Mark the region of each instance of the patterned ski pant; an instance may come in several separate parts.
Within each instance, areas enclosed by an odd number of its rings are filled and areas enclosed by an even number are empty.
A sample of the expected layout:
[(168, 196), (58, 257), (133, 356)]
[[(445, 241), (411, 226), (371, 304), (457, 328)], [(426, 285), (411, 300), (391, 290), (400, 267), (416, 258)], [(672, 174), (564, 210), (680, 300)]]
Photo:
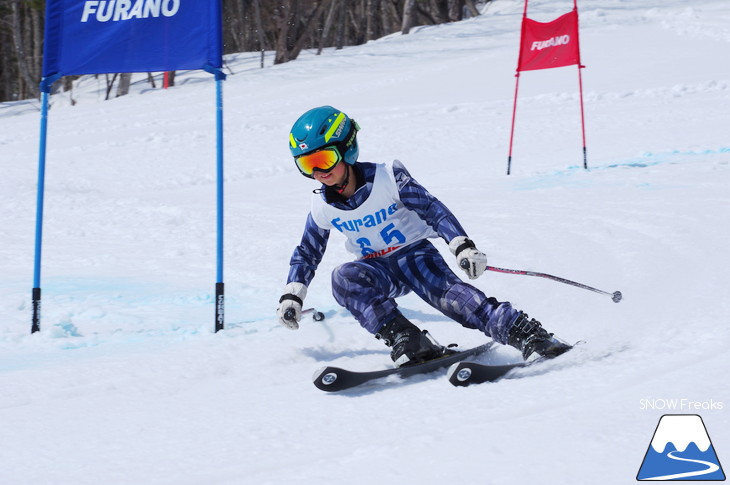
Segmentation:
[(478, 329), (498, 342), (506, 344), (510, 327), (519, 313), (509, 302), (500, 302), (492, 297), (488, 297), (478, 289), (464, 282), (452, 272), (436, 248), (427, 240), (422, 240), (387, 257), (358, 260), (340, 265), (332, 273), (333, 294), (337, 302), (352, 313), (361, 326), (373, 334), (377, 333), (383, 325), (393, 319), (398, 312), (395, 298), (406, 295), (412, 291), (429, 304), (466, 328)]

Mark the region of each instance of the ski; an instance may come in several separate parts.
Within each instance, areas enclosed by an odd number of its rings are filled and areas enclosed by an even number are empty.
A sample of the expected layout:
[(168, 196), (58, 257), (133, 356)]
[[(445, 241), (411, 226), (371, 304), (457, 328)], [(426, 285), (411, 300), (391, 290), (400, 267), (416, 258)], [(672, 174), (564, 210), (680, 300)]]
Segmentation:
[(486, 352), (493, 347), (494, 342), (490, 342), (462, 351), (456, 351), (426, 362), (403, 367), (372, 371), (358, 372), (332, 366), (327, 366), (317, 371), (313, 377), (313, 383), (319, 389), (326, 392), (334, 392), (346, 390), (390, 376), (394, 375), (404, 378), (416, 375), (429, 373), (449, 366), (466, 358)]
[[(505, 376), (512, 370), (531, 366), (553, 359), (545, 357), (539, 357), (528, 362), (522, 362), (502, 364), (484, 364), (471, 361), (467, 362), (458, 362), (451, 366), (448, 372), (448, 380), (452, 385), (464, 387), (473, 384), (478, 384), (488, 382), (493, 382)], [(572, 345), (574, 346), (582, 343), (582, 341)]]
[(448, 378), (449, 382), (455, 386), (465, 386), (487, 382), (494, 382), (516, 368), (521, 368), (529, 366), (544, 359), (540, 358), (534, 361), (504, 364), (484, 364), (473, 362), (458, 362), (449, 369)]

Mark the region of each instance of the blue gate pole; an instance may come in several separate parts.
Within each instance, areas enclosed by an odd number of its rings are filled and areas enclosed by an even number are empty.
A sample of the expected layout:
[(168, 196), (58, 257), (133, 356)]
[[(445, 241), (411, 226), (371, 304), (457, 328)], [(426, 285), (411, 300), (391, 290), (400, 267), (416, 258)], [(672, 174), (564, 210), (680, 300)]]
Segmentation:
[(44, 78), (40, 84), (41, 94), (41, 115), (38, 170), (35, 242), (34, 271), (32, 295), (32, 319), (31, 334), (40, 331), (41, 291), (40, 285), (41, 271), (42, 236), (43, 222), (44, 196), (46, 153), (49, 95), (52, 84), (59, 76), (53, 76), (48, 78)]
[(224, 295), (224, 280), (223, 271), (224, 249), (224, 174), (223, 151), (223, 101), (222, 86), (226, 76), (220, 69), (211, 70), (215, 76), (216, 82), (216, 123), (217, 137), (216, 141), (217, 147), (217, 276), (215, 288), (215, 333), (224, 329), (224, 312), (225, 308)]

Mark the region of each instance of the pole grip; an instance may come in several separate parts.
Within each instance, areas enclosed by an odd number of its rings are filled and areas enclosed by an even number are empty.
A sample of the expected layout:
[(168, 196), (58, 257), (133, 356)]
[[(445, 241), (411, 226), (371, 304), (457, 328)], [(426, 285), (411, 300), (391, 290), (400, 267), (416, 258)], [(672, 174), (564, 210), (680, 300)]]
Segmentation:
[(291, 308), (290, 308), (285, 311), (284, 316), (284, 320), (289, 321), (295, 321), (296, 319), (296, 315), (295, 311)]

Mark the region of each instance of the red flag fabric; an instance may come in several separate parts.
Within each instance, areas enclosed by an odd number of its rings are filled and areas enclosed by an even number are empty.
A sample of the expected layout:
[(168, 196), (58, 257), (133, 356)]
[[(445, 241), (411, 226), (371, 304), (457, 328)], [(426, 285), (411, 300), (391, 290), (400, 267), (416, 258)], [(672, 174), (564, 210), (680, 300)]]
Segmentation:
[(537, 22), (526, 17), (523, 17), (520, 53), (517, 72), (524, 71), (546, 69), (580, 64), (580, 55), (578, 29), (578, 14), (576, 9), (548, 23)]

